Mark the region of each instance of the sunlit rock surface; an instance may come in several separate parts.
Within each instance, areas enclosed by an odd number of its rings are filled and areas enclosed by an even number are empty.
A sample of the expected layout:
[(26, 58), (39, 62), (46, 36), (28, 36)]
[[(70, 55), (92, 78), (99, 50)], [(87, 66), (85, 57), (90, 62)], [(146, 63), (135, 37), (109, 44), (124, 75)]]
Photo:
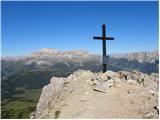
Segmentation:
[(76, 119), (77, 118), (91, 118), (89, 119), (95, 118), (99, 119), (104, 118), (102, 119), (119, 118), (138, 118), (136, 119), (143, 118), (158, 118), (159, 107), (158, 106), (158, 93), (159, 77), (156, 73), (149, 75), (141, 73), (136, 71), (130, 72), (123, 71), (117, 72), (108, 71), (105, 73), (93, 73), (89, 71), (80, 70), (75, 72), (66, 78), (61, 78), (53, 77), (48, 85), (44, 86), (41, 96), (37, 105), (37, 108), (34, 116), (30, 116), (33, 118), (68, 118), (68, 119), (72, 118)]

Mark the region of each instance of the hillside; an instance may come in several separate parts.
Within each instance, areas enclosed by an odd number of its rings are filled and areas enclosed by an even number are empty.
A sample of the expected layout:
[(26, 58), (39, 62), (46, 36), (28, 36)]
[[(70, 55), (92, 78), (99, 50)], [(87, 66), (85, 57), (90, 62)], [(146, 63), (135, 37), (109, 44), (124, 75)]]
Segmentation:
[(74, 118), (74, 119), (81, 118), (88, 118), (92, 119), (95, 118), (99, 119), (116, 118), (147, 118), (158, 119), (159, 113), (158, 101), (158, 97), (159, 93), (158, 94), (159, 77), (156, 73), (149, 75), (141, 73), (136, 71), (130, 72), (122, 71), (116, 72), (108, 71), (105, 73), (94, 73), (89, 71), (79, 70), (67, 77), (54, 77), (51, 79), (49, 84), (44, 86), (35, 112), (30, 115), (31, 118), (46, 118), (50, 119), (57, 118), (69, 118), (67, 119)]

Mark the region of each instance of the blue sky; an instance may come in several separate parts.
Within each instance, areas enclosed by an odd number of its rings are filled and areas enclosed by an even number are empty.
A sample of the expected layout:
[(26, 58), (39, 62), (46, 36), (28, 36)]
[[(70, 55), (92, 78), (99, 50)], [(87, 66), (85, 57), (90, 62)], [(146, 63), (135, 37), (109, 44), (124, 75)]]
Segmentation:
[(93, 36), (101, 36), (101, 25), (106, 23), (106, 32), (107, 36), (111, 36), (115, 37), (115, 41), (107, 41), (107, 53), (111, 54), (114, 53), (123, 53), (143, 51), (150, 51), (158, 49), (158, 2), (155, 1), (151, 2), (111, 2), (107, 1), (101, 2), (39, 2), (24, 2), (2, 2), (2, 56), (11, 56), (28, 54), (36, 50), (43, 48), (54, 48), (60, 50), (67, 50), (82, 49), (87, 50), (94, 53), (101, 53), (102, 49), (102, 42), (97, 40), (92, 40)]

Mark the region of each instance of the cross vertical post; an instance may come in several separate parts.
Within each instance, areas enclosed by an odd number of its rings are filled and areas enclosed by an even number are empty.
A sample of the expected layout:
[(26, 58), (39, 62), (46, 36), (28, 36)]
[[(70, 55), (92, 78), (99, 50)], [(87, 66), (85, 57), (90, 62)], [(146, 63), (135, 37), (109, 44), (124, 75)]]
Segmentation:
[(106, 39), (105, 41), (106, 35), (106, 30), (105, 25), (102, 25), (102, 30), (103, 42), (102, 41), (103, 45), (103, 49), (102, 47), (103, 51), (102, 49), (103, 53), (103, 71), (104, 73), (107, 69), (107, 64), (105, 64), (104, 59), (105, 56), (106, 58)]
[(102, 43), (103, 49), (102, 47), (103, 55), (103, 73), (106, 72), (107, 68), (107, 62), (106, 49), (106, 40), (114, 40), (114, 38), (112, 37), (106, 37), (106, 28), (104, 23), (102, 26), (102, 37), (93, 37), (93, 39), (102, 40), (103, 42)]

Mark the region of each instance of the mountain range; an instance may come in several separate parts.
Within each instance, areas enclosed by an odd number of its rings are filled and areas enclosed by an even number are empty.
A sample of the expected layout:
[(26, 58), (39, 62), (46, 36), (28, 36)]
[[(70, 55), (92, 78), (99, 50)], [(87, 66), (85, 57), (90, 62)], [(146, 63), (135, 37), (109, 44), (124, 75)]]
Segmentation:
[[(58, 67), (56, 66), (63, 67), (71, 68), (78, 67), (82, 67), (93, 70), (99, 71), (101, 69), (99, 69), (102, 63), (102, 59), (101, 55), (89, 53), (88, 51), (79, 50), (67, 51), (61, 51), (49, 48), (44, 48), (30, 54), (30, 55), (23, 56), (9, 57), (2, 57), (2, 78), (6, 76), (14, 73), (18, 71), (29, 69), (38, 69), (52, 67)], [(147, 73), (153, 72), (157, 72), (153, 67), (159, 59), (159, 55), (158, 51), (155, 51), (151, 52), (144, 52), (125, 54), (114, 54), (110, 55), (109, 65), (109, 69), (116, 71), (119, 70), (130, 70), (134, 69)], [(93, 67), (96, 66), (97, 68)], [(140, 67), (143, 66), (142, 68)]]

